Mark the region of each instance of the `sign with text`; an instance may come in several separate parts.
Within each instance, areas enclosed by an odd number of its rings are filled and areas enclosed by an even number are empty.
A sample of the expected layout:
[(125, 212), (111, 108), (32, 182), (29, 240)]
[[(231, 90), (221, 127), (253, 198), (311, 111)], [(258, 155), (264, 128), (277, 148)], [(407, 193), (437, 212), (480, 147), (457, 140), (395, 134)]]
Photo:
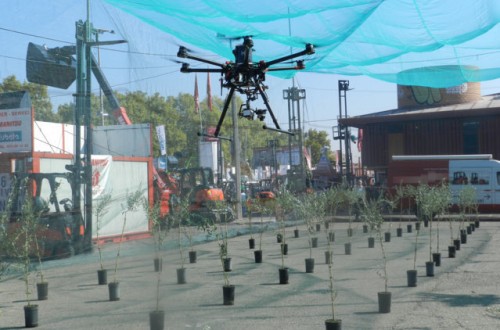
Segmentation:
[(19, 108), (17, 109), (12, 109), (0, 110), (0, 153), (13, 152), (29, 152), (32, 148), (32, 119), (31, 108)]

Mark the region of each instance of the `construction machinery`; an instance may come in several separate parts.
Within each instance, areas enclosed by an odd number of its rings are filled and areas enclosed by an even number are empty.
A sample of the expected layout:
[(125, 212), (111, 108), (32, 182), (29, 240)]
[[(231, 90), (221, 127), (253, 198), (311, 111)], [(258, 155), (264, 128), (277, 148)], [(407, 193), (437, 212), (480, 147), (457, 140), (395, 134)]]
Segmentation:
[[(13, 241), (13, 251), (6, 251), (15, 253), (27, 240), (26, 236), (28, 231), (32, 233), (33, 239), (29, 243), (31, 256), (44, 259), (51, 258), (69, 257), (76, 253), (84, 252), (84, 236), (85, 232), (83, 218), (79, 208), (74, 207), (71, 199), (74, 187), (72, 173), (66, 173), (20, 173), (14, 175), (11, 197), (11, 201), (7, 206), (6, 210), (9, 221), (7, 228), (8, 235)], [(32, 222), (27, 222), (26, 217), (34, 217)], [(32, 201), (27, 201), (28, 197)], [(32, 205), (27, 209), (27, 205)]]
[(213, 172), (211, 168), (205, 167), (184, 168), (178, 171), (179, 177), (179, 198), (189, 198), (189, 210), (191, 214), (191, 220), (198, 223), (208, 221), (216, 221), (218, 216), (220, 221), (229, 222), (235, 219), (233, 211), (225, 201), (223, 189), (215, 187)]

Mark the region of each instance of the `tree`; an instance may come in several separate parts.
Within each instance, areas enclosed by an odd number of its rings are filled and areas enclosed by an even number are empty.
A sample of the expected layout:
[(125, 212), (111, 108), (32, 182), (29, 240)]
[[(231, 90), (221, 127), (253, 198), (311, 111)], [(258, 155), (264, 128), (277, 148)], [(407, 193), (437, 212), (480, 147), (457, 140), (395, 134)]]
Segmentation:
[(310, 149), (311, 154), (311, 158), (312, 164), (318, 164), (320, 157), (322, 148), (326, 146), (326, 147), (330, 148), (330, 143), (327, 132), (323, 131), (318, 131), (311, 128), (307, 133), (304, 143), (305, 147)]

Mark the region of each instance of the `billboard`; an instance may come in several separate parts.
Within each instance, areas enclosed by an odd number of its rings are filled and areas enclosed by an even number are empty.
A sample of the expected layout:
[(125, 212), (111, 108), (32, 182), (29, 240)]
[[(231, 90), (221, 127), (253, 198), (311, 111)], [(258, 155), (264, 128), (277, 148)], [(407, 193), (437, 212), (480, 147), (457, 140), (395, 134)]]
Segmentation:
[(32, 148), (32, 112), (31, 108), (19, 108), (15, 109), (0, 109), (0, 153), (17, 152), (30, 152)]

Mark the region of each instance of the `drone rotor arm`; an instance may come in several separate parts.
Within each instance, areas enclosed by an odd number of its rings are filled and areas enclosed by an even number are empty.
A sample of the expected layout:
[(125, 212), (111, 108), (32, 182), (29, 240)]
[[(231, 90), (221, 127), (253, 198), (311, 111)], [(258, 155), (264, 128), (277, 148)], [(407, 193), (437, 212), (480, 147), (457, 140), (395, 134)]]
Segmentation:
[(180, 71), (183, 73), (208, 73), (220, 73), (224, 71), (221, 69), (200, 68), (191, 68), (184, 66), (182, 66)]
[(220, 67), (221, 68), (222, 68), (226, 65), (217, 62), (206, 59), (190, 54), (186, 48), (182, 46), (181, 46), (178, 51), (177, 56), (181, 58), (186, 58), (190, 59), (204, 63)]
[(315, 52), (314, 48), (312, 44), (307, 44), (305, 49), (302, 51), (292, 54), (273, 60), (265, 62), (265, 65), (267, 68), (275, 64), (289, 60), (296, 58), (301, 56), (314, 54)]

